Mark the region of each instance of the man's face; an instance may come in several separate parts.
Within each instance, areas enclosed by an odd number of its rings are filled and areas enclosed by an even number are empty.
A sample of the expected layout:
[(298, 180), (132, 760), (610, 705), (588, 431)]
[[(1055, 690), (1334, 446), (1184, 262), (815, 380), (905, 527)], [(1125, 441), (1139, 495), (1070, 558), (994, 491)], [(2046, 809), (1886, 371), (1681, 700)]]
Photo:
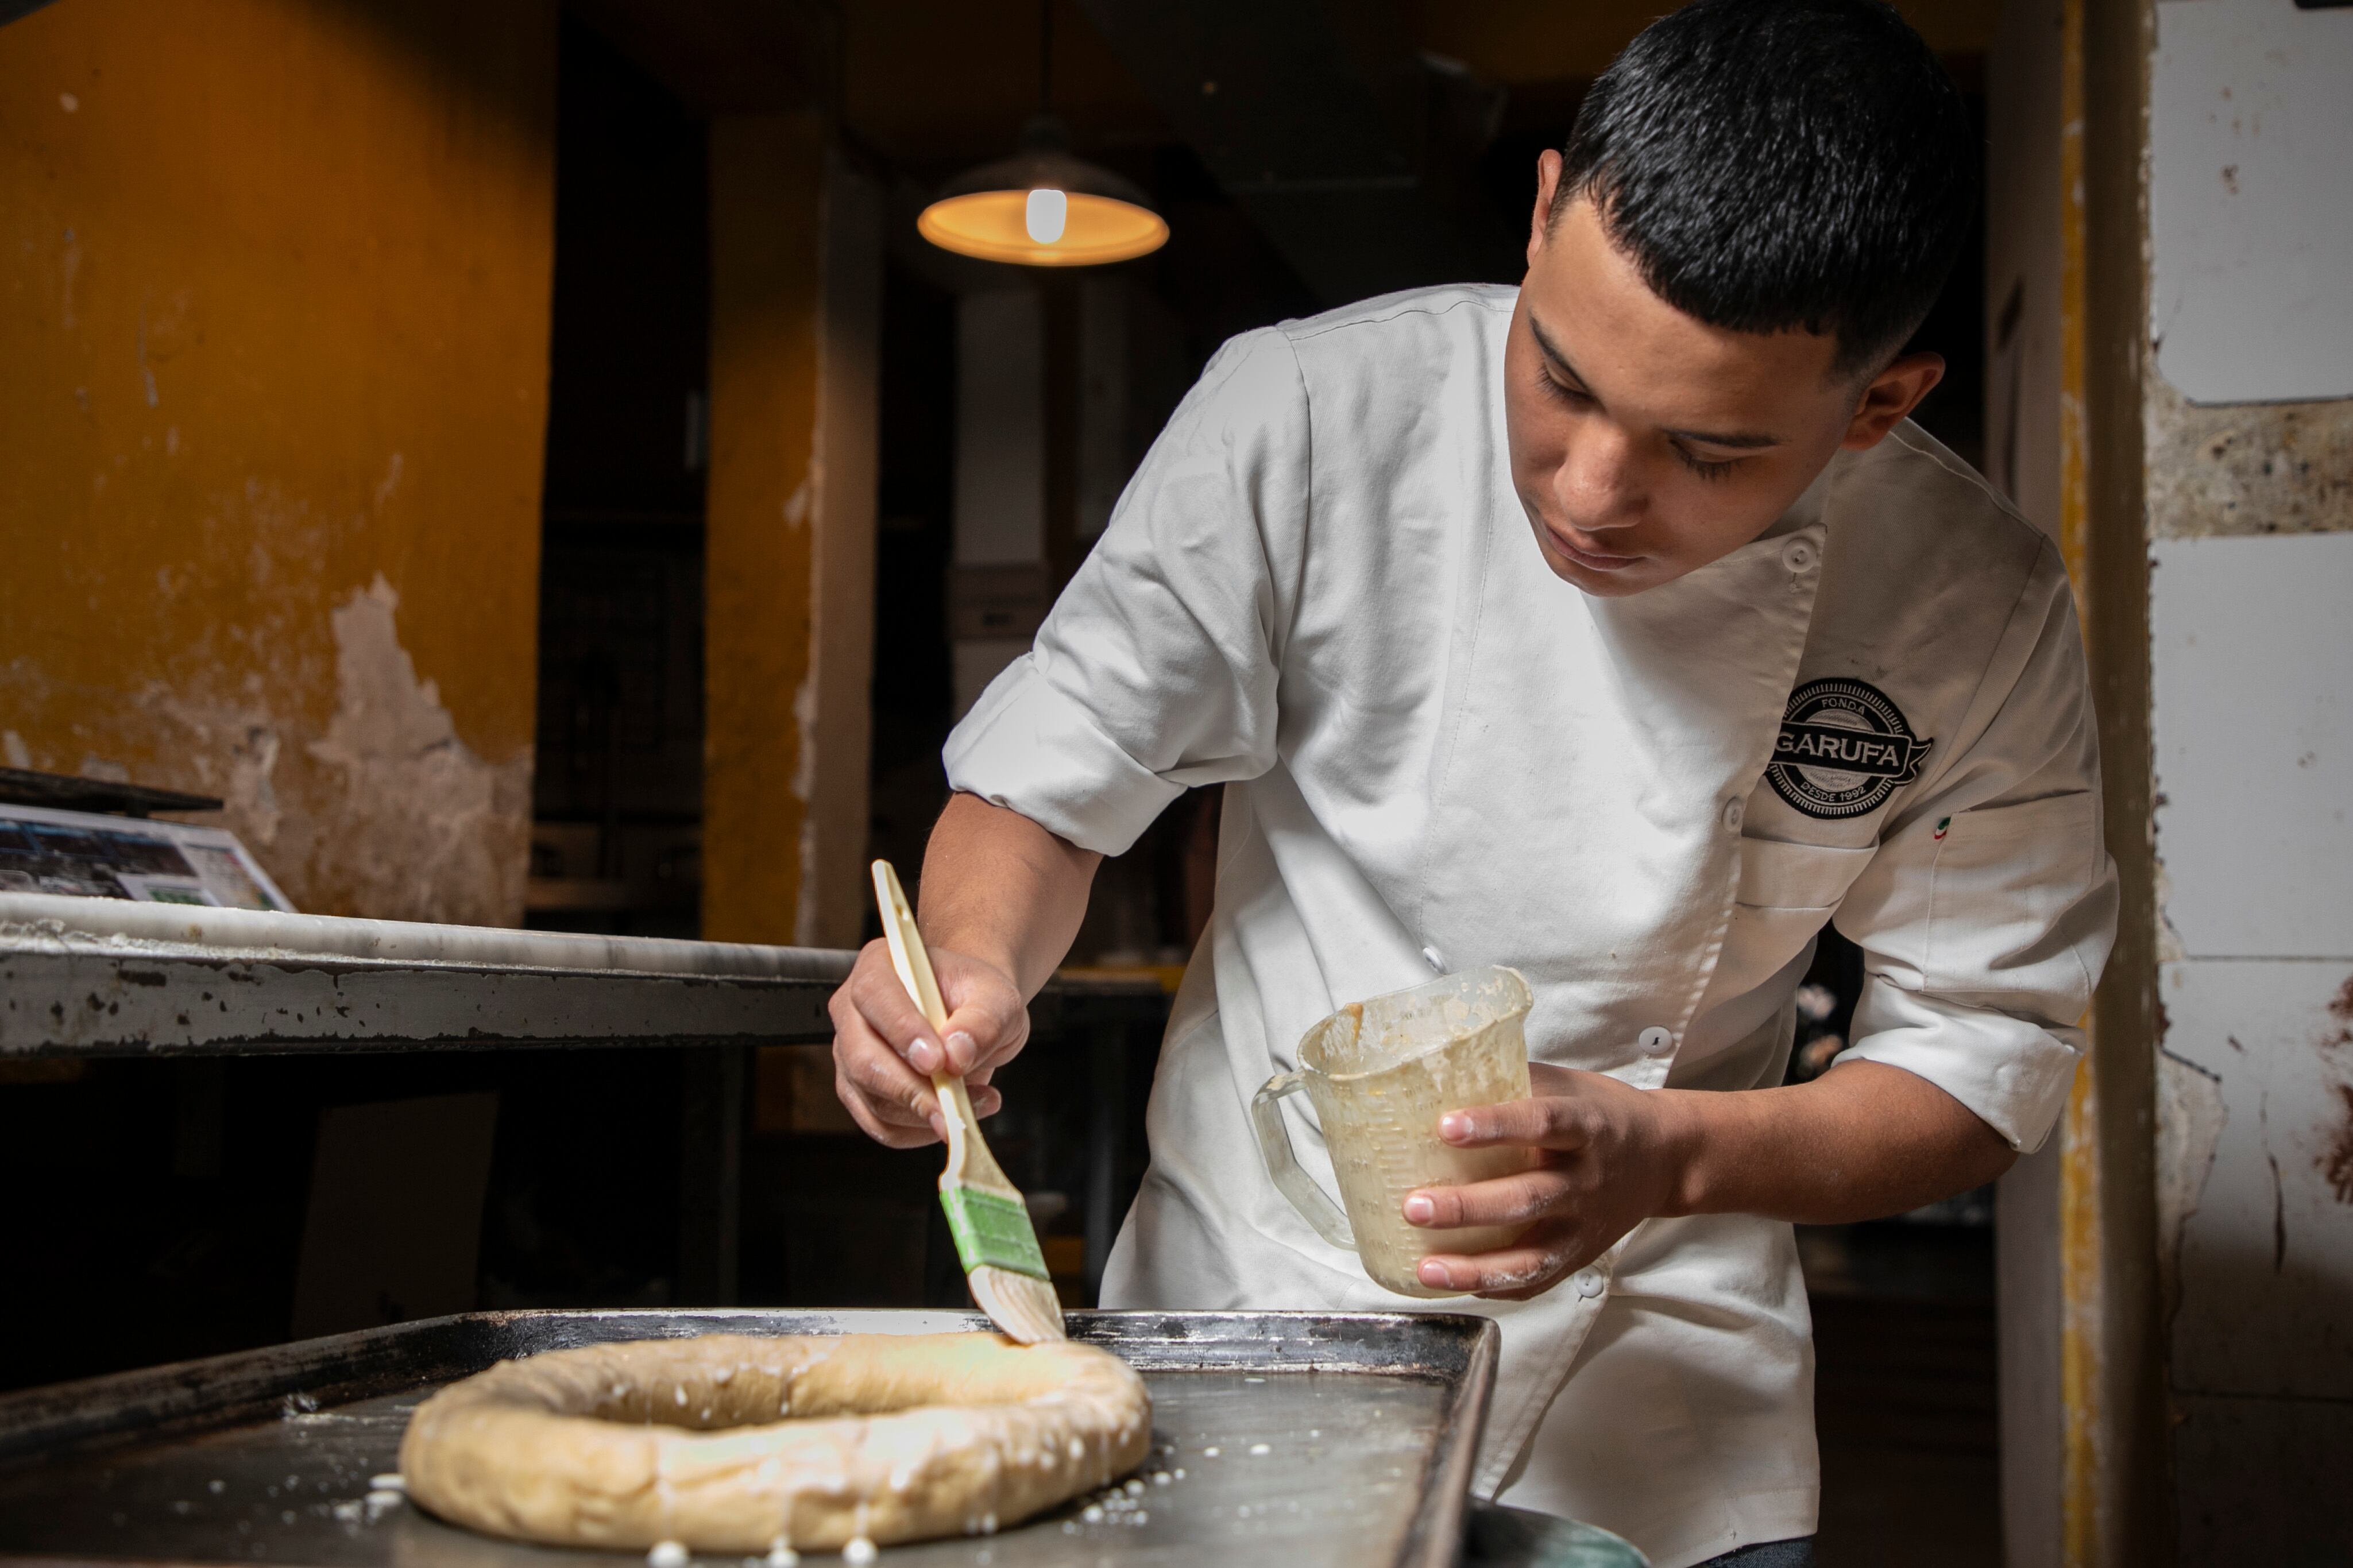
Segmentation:
[(1795, 330), (1764, 335), (1710, 327), (1660, 300), (1607, 237), (1591, 201), (1577, 199), (1548, 228), (1545, 222), (1559, 174), (1559, 154), (1544, 154), (1525, 279), (1507, 341), (1505, 407), (1513, 479), (1546, 563), (1557, 575), (1590, 595), (1625, 596), (1676, 579), (1754, 540), (1777, 521), (1841, 447), (1872, 447), (1936, 384), (1943, 363), (1936, 355), (1907, 355), (1867, 383), (1856, 374), (1831, 375), (1835, 339)]

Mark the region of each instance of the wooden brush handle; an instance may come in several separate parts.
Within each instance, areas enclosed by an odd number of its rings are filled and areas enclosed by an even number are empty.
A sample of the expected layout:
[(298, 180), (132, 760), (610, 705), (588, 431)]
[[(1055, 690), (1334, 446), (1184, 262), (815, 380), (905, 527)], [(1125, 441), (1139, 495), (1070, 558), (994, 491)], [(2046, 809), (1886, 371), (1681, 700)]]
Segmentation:
[(1015, 1192), (983, 1140), (964, 1080), (944, 1071), (947, 1013), (928, 953), (895, 869), (887, 860), (876, 859), (871, 868), (886, 940), (897, 974), (937, 1037), (944, 1068), (931, 1076), (942, 1106), (949, 1156), (942, 1183), (958, 1179), (967, 1184)]
[(895, 968), (904, 986), (936, 1034), (944, 1034), (948, 1017), (929, 956), (896, 871), (887, 860), (878, 859), (872, 863), (872, 874), (886, 938)]

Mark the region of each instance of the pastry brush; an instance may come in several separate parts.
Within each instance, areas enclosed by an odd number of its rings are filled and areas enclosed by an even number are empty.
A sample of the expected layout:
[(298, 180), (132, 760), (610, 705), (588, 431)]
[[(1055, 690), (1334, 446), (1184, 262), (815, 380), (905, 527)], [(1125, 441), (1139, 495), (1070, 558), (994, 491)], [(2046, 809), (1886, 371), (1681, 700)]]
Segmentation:
[[(1023, 1196), (1004, 1173), (981, 1134), (964, 1080), (943, 1070), (931, 1075), (945, 1129), (948, 1162), (939, 1182), (940, 1197), (975, 1300), (1003, 1332), (1021, 1343), (1066, 1338), (1059, 1302)], [(895, 871), (889, 862), (877, 859), (871, 868), (885, 935), (897, 974), (936, 1036), (944, 1058), (947, 1016), (928, 954)]]

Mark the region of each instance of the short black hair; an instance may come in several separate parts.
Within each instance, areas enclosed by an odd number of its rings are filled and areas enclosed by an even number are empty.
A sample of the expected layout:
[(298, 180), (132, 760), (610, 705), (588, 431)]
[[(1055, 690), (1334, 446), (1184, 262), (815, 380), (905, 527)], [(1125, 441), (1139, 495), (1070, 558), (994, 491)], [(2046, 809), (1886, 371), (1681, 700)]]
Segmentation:
[(1960, 251), (1978, 202), (1978, 138), (1957, 89), (1923, 39), (1881, 0), (1697, 0), (1646, 27), (1597, 79), (1582, 103), (1568, 142), (1553, 217), (1580, 195), (1592, 197), (1609, 236), (1659, 297), (1697, 320), (1729, 330), (1767, 332), (1797, 328), (1837, 337), (1833, 374), (1881, 369), (1925, 320)]

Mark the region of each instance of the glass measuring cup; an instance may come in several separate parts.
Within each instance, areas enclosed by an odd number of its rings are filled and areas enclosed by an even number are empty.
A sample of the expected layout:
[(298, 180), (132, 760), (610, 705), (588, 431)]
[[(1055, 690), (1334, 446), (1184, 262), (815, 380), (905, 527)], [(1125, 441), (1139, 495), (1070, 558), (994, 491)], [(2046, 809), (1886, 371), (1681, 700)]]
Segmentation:
[[(1525, 1226), (1424, 1229), (1405, 1221), (1401, 1204), (1418, 1187), (1464, 1184), (1514, 1173), (1532, 1165), (1536, 1152), (1523, 1147), (1459, 1150), (1440, 1140), (1436, 1124), (1444, 1111), (1527, 1098), (1531, 1087), (1523, 1025), (1534, 1000), (1524, 977), (1513, 969), (1495, 965), (1346, 1006), (1309, 1029), (1299, 1049), (1302, 1070), (1272, 1076), (1252, 1099), (1253, 1128), (1271, 1177), (1278, 1188), (1326, 1242), (1358, 1252), (1367, 1276), (1391, 1291), (1424, 1299), (1462, 1294), (1421, 1285), (1415, 1271), (1421, 1258), (1432, 1253), (1473, 1254), (1508, 1246)], [(1314, 1105), (1338, 1181), (1345, 1214), (1296, 1162), (1279, 1101), (1303, 1089)]]

